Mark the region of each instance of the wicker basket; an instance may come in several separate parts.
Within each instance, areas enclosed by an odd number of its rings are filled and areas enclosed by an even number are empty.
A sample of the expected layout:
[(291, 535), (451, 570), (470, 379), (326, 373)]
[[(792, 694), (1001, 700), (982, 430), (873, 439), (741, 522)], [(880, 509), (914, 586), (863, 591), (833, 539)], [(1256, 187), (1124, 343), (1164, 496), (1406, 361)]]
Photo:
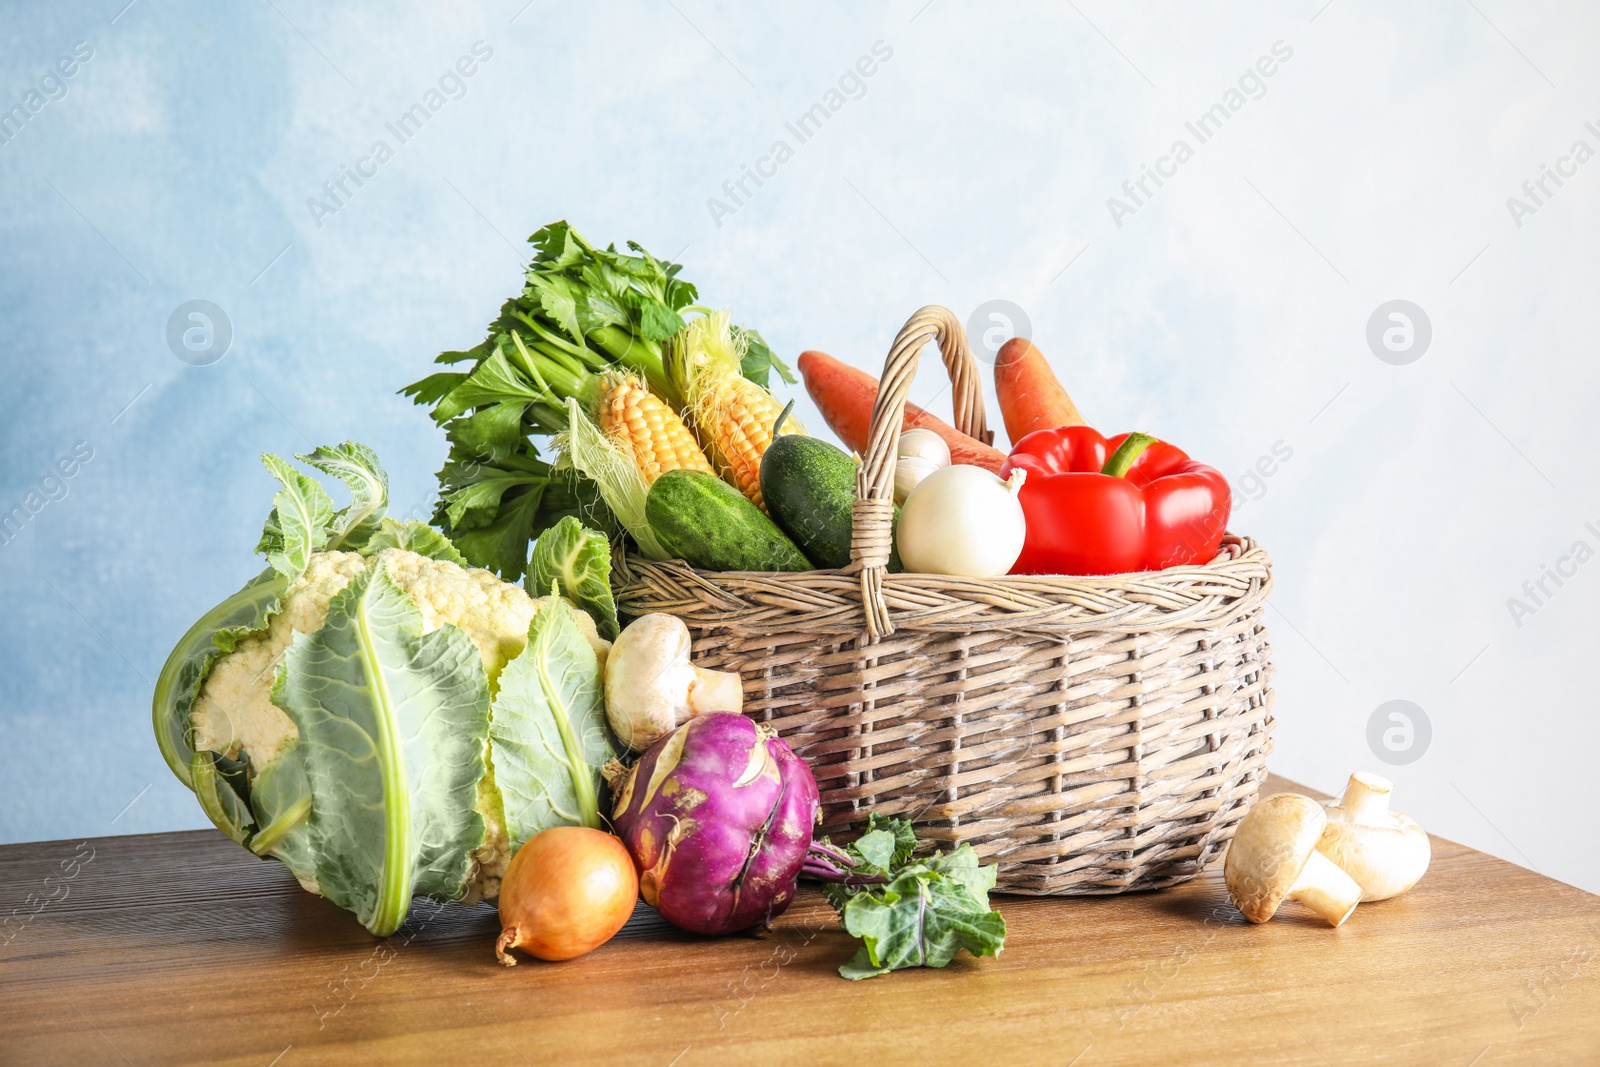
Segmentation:
[(999, 865), (999, 887), (1007, 892), (1054, 895), (1111, 893), (1168, 886), (1191, 878), (1222, 850), (1259, 786), (1272, 745), (1272, 663), (1262, 615), (1272, 579), (1267, 554), (1250, 540), (1229, 536), (1211, 564), (1105, 577), (1013, 576), (981, 580), (926, 574), (886, 574), (895, 452), (906, 398), (922, 346), (937, 337), (954, 388), (957, 427), (988, 442), (977, 370), (959, 321), (945, 308), (928, 306), (909, 319), (890, 351), (858, 483), (851, 568), (799, 573), (713, 572), (631, 556), (619, 567), (617, 599), (624, 613), (668, 612), (684, 619), (694, 635), (697, 663), (742, 674), (748, 715), (770, 723), (812, 767), (822, 793), (824, 832), (850, 834), (871, 810), (916, 818), (920, 836), (948, 846), (966, 842)]

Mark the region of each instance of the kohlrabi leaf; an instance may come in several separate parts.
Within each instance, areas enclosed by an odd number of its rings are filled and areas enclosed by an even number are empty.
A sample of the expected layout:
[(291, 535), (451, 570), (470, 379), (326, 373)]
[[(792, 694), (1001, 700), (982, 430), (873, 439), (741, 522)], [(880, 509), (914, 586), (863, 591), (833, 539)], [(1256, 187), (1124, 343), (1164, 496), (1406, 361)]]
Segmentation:
[(386, 509), (388, 501), (388, 479), (375, 454), (369, 447), (354, 441), (347, 441), (340, 445), (318, 447), (308, 454), (297, 454), (296, 458), (343, 482), (351, 492), (351, 503), (333, 515), (326, 543), (327, 548), (347, 551), (359, 549), (376, 528)]
[(1005, 939), (1005, 920), (989, 907), (988, 894), (996, 884), (997, 867), (982, 865), (970, 844), (920, 860), (913, 860), (916, 839), (910, 821), (870, 814), (867, 832), (843, 850), (855, 863), (847, 868), (854, 876), (886, 878), (887, 883), (859, 885), (827, 884), (824, 893), (839, 912), (847, 932), (863, 940), (863, 947), (839, 972), (853, 981), (915, 966), (944, 967), (963, 947), (976, 956), (999, 954)]
[(888, 884), (863, 887), (849, 897), (842, 910), (842, 923), (851, 935), (862, 939), (863, 945), (854, 958), (839, 969), (841, 975), (854, 981), (909, 967), (945, 967), (963, 948), (975, 956), (997, 955), (1003, 947), (1006, 930), (1003, 916), (991, 909), (986, 895), (995, 883), (995, 866), (980, 866), (970, 847), (965, 845), (950, 854), (902, 868)]
[(965, 844), (951, 852), (936, 854), (923, 861), (928, 868), (963, 886), (975, 901), (987, 904), (987, 895), (996, 885), (998, 869), (994, 864), (982, 865), (976, 853), (970, 845)]
[(288, 583), (275, 569), (268, 568), (236, 593), (215, 606), (193, 624), (172, 649), (156, 681), (152, 705), (154, 730), (160, 751), (170, 769), (184, 784), (192, 787), (191, 762), (194, 755), (190, 715), (201, 686), (213, 663), (221, 654), (233, 650), (240, 636), (266, 627)]
[(890, 865), (897, 867), (909, 862), (917, 844), (913, 823), (907, 820), (885, 816), (873, 811), (869, 815), (868, 830), (869, 834), (881, 831), (887, 833), (892, 837), (894, 846)]
[(852, 844), (851, 851), (862, 858), (863, 863), (879, 869), (887, 869), (891, 867), (895, 851), (895, 839), (891, 832), (881, 829), (869, 831)]
[(619, 755), (606, 725), (601, 668), (596, 652), (579, 630), (576, 609), (559, 596), (545, 603), (531, 622), (526, 648), (500, 672), (490, 728), (490, 744), (496, 784), (503, 799), (506, 827), (513, 851), (540, 831), (558, 825), (600, 826), (600, 768)]
[(415, 520), (401, 522), (386, 516), (362, 549), (362, 555), (372, 556), (387, 548), (403, 549), (432, 559), (443, 560), (466, 566), (467, 561), (448, 538), (426, 524)]
[(291, 583), (303, 573), (310, 556), (325, 546), (332, 530), (333, 502), (319, 483), (296, 470), (286, 461), (276, 455), (264, 454), (261, 458), (268, 470), (283, 485), (273, 498), (274, 506), (265, 523), (256, 551), (265, 556), (273, 567)]
[(414, 894), (454, 900), (464, 892), (472, 851), (484, 841), (485, 822), (476, 808), (478, 785), (484, 774), (489, 711), (488, 683), (480, 654), (465, 633), (451, 625), (422, 636), (422, 613), (378, 563), (360, 574), (331, 602), (325, 626), (313, 633), (295, 635), (275, 680), (272, 699), (297, 726), (313, 806), (305, 826), (315, 883), (330, 901), (353, 912), (376, 936), (388, 936), (402, 923)]
[[(857, 862), (850, 870), (857, 875), (891, 877), (901, 868), (910, 863), (917, 844), (913, 824), (907, 820), (885, 816), (873, 811), (869, 816), (867, 832), (844, 848), (845, 853)], [(862, 886), (829, 881), (823, 887), (824, 894), (836, 909), (842, 910), (850, 897), (861, 890)]]
[(620, 629), (617, 611), (610, 585), (611, 550), (607, 534), (587, 527), (576, 517), (568, 516), (539, 535), (534, 545), (525, 583), (531, 596), (547, 596), (553, 584), (563, 596), (591, 615), (602, 637), (611, 640), (617, 637)]

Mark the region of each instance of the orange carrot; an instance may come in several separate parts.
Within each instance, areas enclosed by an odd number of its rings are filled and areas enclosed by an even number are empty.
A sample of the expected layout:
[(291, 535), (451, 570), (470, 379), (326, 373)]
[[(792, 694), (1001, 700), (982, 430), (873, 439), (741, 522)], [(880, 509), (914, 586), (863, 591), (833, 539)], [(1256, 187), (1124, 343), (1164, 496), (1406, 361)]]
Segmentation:
[[(829, 426), (847, 447), (859, 453), (866, 449), (872, 413), (878, 390), (879, 380), (820, 351), (806, 351), (799, 356), (798, 365), (808, 392)], [(937, 433), (950, 446), (953, 463), (975, 465), (997, 473), (1006, 458), (1003, 453), (963, 433), (908, 401), (906, 405), (902, 429), (921, 427)]]
[(1025, 435), (1037, 430), (1072, 425), (1084, 425), (1086, 421), (1040, 351), (1027, 338), (1013, 337), (1002, 346), (997, 356), (994, 369), (996, 393), (1007, 431), (1013, 446)]

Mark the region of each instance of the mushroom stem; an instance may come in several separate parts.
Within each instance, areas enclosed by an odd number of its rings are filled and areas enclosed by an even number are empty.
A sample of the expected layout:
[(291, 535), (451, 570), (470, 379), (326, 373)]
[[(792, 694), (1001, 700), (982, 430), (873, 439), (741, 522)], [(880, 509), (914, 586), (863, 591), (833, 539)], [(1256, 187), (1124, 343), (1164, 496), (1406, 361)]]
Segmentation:
[(1340, 805), (1345, 811), (1349, 820), (1353, 822), (1373, 825), (1386, 823), (1393, 786), (1389, 780), (1370, 772), (1358, 771), (1351, 775)]
[(742, 712), (742, 682), (738, 673), (711, 670), (694, 666), (694, 675), (687, 692), (687, 701), (690, 717), (715, 712)]
[(1312, 909), (1334, 927), (1342, 925), (1356, 907), (1362, 896), (1361, 886), (1339, 866), (1320, 853), (1313, 851), (1289, 892), (1288, 897)]

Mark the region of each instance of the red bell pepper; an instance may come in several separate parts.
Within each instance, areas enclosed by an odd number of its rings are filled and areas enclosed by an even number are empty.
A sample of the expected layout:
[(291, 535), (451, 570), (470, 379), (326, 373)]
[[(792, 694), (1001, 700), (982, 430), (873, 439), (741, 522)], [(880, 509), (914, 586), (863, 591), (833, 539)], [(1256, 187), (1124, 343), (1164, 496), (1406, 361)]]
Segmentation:
[(1077, 425), (1034, 431), (1016, 443), (999, 475), (1004, 479), (1017, 469), (1028, 472), (1019, 496), (1027, 524), (1024, 549), (1010, 573), (1096, 575), (1158, 570), (1173, 566), (1209, 563), (1217, 554), (1231, 509), (1231, 490), (1225, 477), (1216, 469), (1191, 459), (1177, 447), (1142, 434), (1123, 434), (1107, 439), (1089, 426)]

